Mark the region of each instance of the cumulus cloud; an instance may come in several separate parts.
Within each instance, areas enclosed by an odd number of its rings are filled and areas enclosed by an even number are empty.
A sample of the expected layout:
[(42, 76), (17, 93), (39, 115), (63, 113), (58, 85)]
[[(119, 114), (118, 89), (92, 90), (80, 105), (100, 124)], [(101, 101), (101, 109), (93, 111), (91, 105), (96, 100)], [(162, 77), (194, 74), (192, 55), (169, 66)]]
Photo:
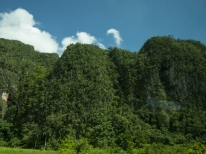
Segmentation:
[(42, 52), (46, 52), (50, 53), (57, 52), (58, 50), (58, 44), (51, 34), (45, 31), (42, 31), (36, 27), (34, 26), (38, 24), (35, 20), (34, 21), (33, 15), (21, 8), (19, 8), (9, 13), (0, 13), (0, 38), (13, 39), (18, 40), (24, 43), (29, 44), (34, 46), (35, 50), (38, 50)]
[(73, 44), (79, 43), (86, 44), (97, 44), (100, 48), (105, 49), (105, 46), (103, 44), (99, 43), (95, 37), (90, 35), (89, 33), (83, 32), (78, 32), (77, 31), (76, 36), (72, 36), (64, 38), (61, 43), (62, 43), (61, 51), (62, 49), (62, 51), (65, 50), (68, 45)]
[(74, 44), (78, 42), (84, 44), (94, 44), (98, 45), (101, 49), (106, 49), (106, 47), (101, 43), (93, 36), (88, 33), (84, 32), (78, 32), (77, 31), (76, 36), (72, 36), (66, 37), (61, 41), (61, 46), (59, 46), (57, 42), (51, 34), (45, 31), (43, 31), (36, 27), (34, 27), (40, 23), (34, 20), (33, 15), (24, 9), (20, 8), (17, 9), (8, 13), (7, 12), (3, 13), (0, 13), (0, 38), (4, 38), (9, 39), (18, 40), (26, 44), (29, 44), (34, 46), (35, 50), (37, 50), (41, 52), (54, 53), (61, 52), (66, 49), (67, 45)]
[(119, 46), (120, 46), (122, 41), (123, 41), (121, 37), (120, 38), (120, 34), (118, 30), (112, 28), (108, 30), (107, 29), (107, 34), (112, 34), (115, 40), (116, 45)]
[(106, 49), (106, 47), (101, 43), (97, 43), (98, 46), (102, 49)]

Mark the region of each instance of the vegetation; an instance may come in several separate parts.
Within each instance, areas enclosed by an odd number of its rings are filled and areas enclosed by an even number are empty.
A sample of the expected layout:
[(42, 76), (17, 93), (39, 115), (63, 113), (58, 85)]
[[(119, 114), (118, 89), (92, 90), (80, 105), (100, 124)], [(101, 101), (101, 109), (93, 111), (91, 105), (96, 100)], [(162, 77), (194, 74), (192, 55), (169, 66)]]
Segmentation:
[(54, 154), (58, 153), (55, 151), (49, 150), (45, 151), (47, 150), (39, 150), (29, 149), (15, 148), (1, 147), (0, 148), (0, 153), (3, 154)]
[(60, 153), (160, 153), (206, 153), (206, 101), (206, 46), (194, 40), (185, 40), (175, 39), (169, 36), (162, 37), (154, 37), (145, 42), (145, 43), (139, 52), (133, 52), (116, 48), (110, 48), (103, 50), (96, 46), (78, 43), (68, 46), (61, 57), (56, 54), (51, 54), (36, 52), (33, 47), (14, 40), (10, 40), (0, 39), (0, 93), (7, 92), (9, 95), (8, 101), (0, 100), (0, 110), (1, 114), (0, 125), (0, 146), (28, 148), (37, 149), (56, 150)]

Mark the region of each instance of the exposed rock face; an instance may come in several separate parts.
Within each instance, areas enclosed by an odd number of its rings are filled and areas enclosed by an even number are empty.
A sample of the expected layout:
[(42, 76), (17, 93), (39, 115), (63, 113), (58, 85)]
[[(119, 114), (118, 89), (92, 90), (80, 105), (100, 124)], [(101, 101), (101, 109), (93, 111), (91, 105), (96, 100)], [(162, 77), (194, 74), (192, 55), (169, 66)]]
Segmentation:
[(0, 114), (1, 118), (4, 118), (6, 112), (8, 108), (8, 106), (7, 102), (9, 94), (5, 92), (1, 92), (3, 93), (0, 93), (2, 96), (1, 98), (3, 99), (0, 99)]
[(7, 101), (8, 99), (9, 94), (4, 92), (2, 94), (2, 100), (3, 100)]

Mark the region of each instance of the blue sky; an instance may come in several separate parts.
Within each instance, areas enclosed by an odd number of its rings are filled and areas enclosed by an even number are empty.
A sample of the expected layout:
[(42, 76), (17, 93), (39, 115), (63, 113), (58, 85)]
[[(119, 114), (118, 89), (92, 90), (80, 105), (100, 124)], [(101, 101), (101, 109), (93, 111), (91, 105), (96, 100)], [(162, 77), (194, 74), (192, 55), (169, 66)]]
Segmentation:
[(132, 51), (139, 51), (146, 40), (154, 36), (172, 35), (176, 38), (185, 39), (194, 39), (206, 44), (206, 0), (122, 0), (40, 0), (0, 0), (0, 38), (17, 39), (25, 43), (34, 45), (35, 49), (44, 52), (57, 52), (61, 54), (68, 44), (78, 42), (98, 45), (103, 48), (114, 46)]

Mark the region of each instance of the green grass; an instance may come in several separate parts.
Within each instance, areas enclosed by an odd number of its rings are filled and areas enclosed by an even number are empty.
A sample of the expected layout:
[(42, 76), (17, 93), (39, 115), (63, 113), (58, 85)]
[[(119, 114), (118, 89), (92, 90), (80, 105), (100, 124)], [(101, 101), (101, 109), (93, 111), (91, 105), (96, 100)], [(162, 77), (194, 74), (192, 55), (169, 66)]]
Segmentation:
[(0, 154), (55, 154), (59, 153), (57, 151), (53, 151), (49, 150), (48, 151), (46, 150), (42, 150), (28, 149), (15, 148), (1, 147), (0, 148)]

